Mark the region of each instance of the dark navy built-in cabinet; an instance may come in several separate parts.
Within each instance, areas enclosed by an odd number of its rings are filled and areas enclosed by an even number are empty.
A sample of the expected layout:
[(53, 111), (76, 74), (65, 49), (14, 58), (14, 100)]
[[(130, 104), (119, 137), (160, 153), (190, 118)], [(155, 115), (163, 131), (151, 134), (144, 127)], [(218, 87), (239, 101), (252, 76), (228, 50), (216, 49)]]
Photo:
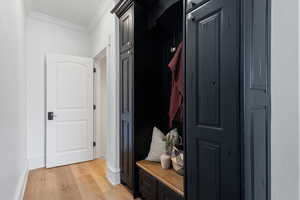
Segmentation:
[[(216, 200), (270, 200), (270, 33), (270, 0), (121, 0), (112, 11), (119, 17), (120, 69), (120, 152), (121, 182), (131, 190), (134, 196), (142, 197), (147, 200)], [(169, 96), (171, 75), (166, 66), (173, 55), (168, 48), (177, 46), (182, 40), (184, 44), (183, 58), (185, 75), (184, 118), (179, 130), (182, 132), (185, 163), (184, 184), (184, 197), (160, 181), (143, 170), (137, 167), (136, 162), (145, 159), (150, 148), (153, 126), (160, 126), (167, 133), (168, 123), (168, 102), (165, 98)]]

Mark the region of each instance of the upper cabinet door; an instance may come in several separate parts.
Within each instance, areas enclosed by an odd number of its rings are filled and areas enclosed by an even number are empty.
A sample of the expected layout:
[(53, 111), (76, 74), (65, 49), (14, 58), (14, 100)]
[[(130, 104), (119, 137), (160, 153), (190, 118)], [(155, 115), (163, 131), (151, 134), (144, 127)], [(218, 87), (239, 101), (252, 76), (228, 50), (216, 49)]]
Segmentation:
[(126, 51), (132, 47), (133, 47), (134, 35), (133, 27), (134, 25), (134, 16), (133, 18), (134, 11), (134, 7), (132, 6), (127, 12), (123, 14), (123, 15), (120, 19), (120, 51), (122, 52)]
[(186, 36), (186, 160), (187, 164), (186, 169), (186, 199), (193, 200), (240, 200), (240, 180), (241, 176), (240, 157), (239, 105), (239, 25), (238, 0), (210, 0), (187, 15)]

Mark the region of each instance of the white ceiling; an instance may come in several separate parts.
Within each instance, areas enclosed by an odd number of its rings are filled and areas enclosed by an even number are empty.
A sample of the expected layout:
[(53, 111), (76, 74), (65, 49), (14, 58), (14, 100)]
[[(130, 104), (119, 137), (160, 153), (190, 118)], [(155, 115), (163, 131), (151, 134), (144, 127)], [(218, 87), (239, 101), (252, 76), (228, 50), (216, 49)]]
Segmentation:
[(38, 12), (54, 17), (67, 21), (80, 26), (88, 27), (97, 16), (100, 9), (101, 11), (101, 5), (107, 0), (31, 0), (31, 10), (37, 12)]

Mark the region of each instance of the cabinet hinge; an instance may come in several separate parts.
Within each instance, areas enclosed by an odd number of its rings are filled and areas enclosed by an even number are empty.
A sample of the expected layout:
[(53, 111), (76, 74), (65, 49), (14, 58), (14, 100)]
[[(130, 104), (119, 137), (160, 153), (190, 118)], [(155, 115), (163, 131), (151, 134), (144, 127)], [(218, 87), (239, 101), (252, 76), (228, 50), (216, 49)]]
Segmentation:
[(94, 148), (96, 146), (96, 142), (94, 140), (93, 145)]
[(96, 110), (96, 105), (93, 105), (93, 109)]

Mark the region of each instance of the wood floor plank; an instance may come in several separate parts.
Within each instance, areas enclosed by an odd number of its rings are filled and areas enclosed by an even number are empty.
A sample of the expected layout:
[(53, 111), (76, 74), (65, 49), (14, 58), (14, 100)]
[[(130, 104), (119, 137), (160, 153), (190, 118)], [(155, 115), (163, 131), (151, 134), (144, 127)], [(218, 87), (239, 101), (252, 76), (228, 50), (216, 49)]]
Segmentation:
[[(55, 194), (51, 193), (56, 190), (55, 189), (55, 175), (49, 171), (45, 169), (42, 169), (38, 170), (33, 172), (35, 173), (30, 173), (29, 176), (27, 189), (25, 195), (25, 199), (37, 199), (42, 195), (44, 196), (42, 200), (54, 200), (56, 199)], [(34, 186), (38, 185), (38, 187)]]
[(103, 194), (100, 188), (99, 188), (97, 184), (91, 175), (84, 175), (86, 176), (81, 176), (80, 178), (76, 180), (78, 186), (82, 199), (95, 200), (103, 200), (103, 198), (101, 198)]
[(29, 174), (24, 200), (133, 200), (132, 196), (126, 189), (126, 188), (120, 185), (114, 186), (106, 179), (106, 166), (105, 161), (101, 159), (98, 159), (93, 161), (60, 167), (49, 169), (44, 169), (32, 170)]
[(69, 166), (64, 166), (66, 167), (59, 167), (54, 169), (55, 171), (56, 181), (55, 183), (57, 187), (56, 193), (59, 198), (59, 200), (82, 200), (78, 186), (72, 173)]
[(100, 176), (98, 176), (92, 175), (96, 181), (97, 184), (103, 193), (105, 193), (112, 190), (113, 188), (113, 187), (109, 181), (108, 181), (106, 177)]

